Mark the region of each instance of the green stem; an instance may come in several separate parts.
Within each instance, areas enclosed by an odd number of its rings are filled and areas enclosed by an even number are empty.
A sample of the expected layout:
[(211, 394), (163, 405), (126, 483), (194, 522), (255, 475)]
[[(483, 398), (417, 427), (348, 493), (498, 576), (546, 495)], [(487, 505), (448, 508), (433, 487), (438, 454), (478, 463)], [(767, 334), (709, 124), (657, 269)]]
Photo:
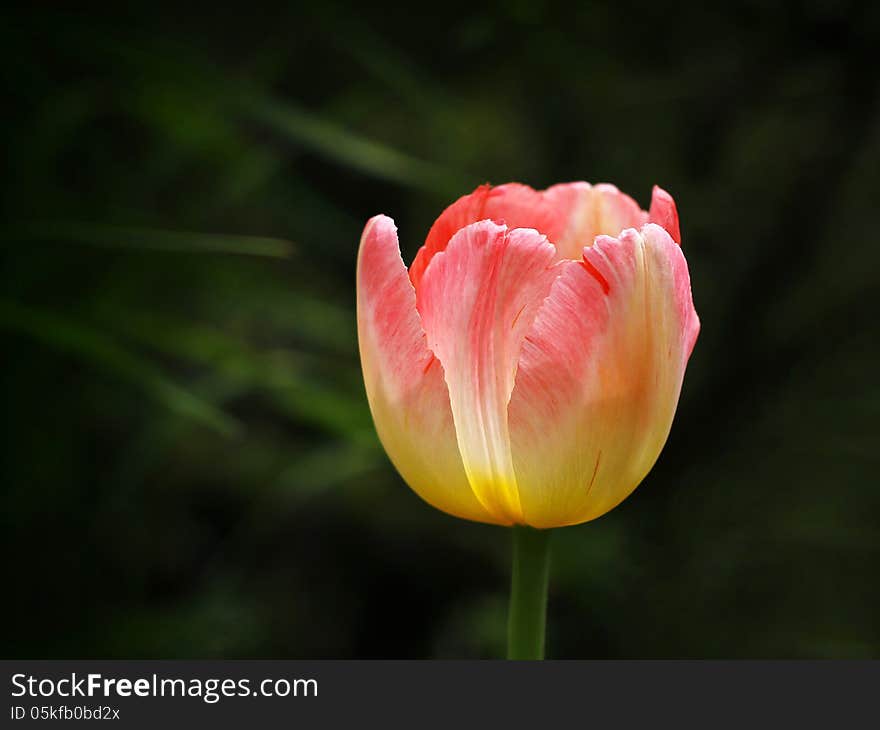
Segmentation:
[(544, 659), (544, 651), (547, 596), (551, 531), (515, 526), (513, 530), (513, 564), (508, 623), (508, 659)]

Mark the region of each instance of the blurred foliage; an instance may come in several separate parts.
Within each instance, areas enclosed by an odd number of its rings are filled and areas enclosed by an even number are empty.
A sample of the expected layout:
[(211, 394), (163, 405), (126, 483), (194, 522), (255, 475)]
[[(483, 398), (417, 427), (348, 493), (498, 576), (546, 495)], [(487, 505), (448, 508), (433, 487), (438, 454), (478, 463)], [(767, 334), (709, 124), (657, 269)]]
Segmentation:
[(380, 211), (396, 217), (409, 262), (441, 207), (483, 181), (522, 180), (539, 187), (575, 179), (614, 182), (646, 204), (651, 184), (661, 183), (677, 198), (702, 326), (670, 441), (653, 472), (629, 501), (597, 522), (557, 532), (551, 585), (549, 655), (556, 657), (875, 657), (880, 654), (878, 388), (877, 286), (880, 255), (874, 232), (880, 188), (880, 112), (876, 66), (880, 6), (853, 2), (653, 5), (621, 2), (444, 4), (405, 11), (328, 2), (233, 9), (128, 5), (104, 16), (41, 6), (7, 13), (1, 26), (6, 170), (2, 230), (5, 436), (2, 511), (5, 563), (4, 654), (23, 657), (484, 657), (502, 654), (509, 555), (506, 531), (456, 520), (422, 505), (393, 472), (374, 435), (360, 377), (354, 313), (354, 259), (364, 221)]

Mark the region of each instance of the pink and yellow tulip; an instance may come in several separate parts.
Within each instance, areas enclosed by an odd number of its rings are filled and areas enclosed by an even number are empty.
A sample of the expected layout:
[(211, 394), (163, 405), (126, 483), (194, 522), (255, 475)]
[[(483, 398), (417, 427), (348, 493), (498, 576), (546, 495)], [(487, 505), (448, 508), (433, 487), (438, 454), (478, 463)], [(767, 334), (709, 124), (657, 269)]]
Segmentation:
[(630, 494), (652, 468), (669, 434), (685, 371), (700, 325), (692, 300), (688, 267), (681, 248), (677, 210), (670, 194), (655, 186), (649, 212), (612, 185), (578, 182), (538, 191), (521, 184), (481, 187), (450, 205), (436, 221), (408, 271), (402, 260), (394, 221), (382, 214), (369, 220), (363, 233), (358, 259), (357, 292), (359, 343), (366, 389), (376, 428), (387, 453), (407, 484), (428, 503), (450, 514), (479, 522), (549, 528), (589, 521), (612, 509)]

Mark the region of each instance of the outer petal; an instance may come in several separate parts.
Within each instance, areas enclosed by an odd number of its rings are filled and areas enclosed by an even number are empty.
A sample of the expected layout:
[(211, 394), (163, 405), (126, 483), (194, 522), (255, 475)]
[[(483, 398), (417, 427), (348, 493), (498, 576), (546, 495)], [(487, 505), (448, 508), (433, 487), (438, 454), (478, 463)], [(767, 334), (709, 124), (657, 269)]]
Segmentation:
[(553, 264), (557, 252), (545, 237), (530, 229), (511, 230), (488, 221), (471, 224), (454, 235), (445, 251), (435, 254), (417, 289), (417, 303), (428, 338), (428, 343), (444, 366), (459, 448), (471, 486), (483, 506), (500, 521), (519, 524), (523, 518), (511, 454), (506, 411), (513, 387), (522, 341), (560, 270)]
[(650, 221), (656, 223), (665, 229), (676, 243), (681, 243), (681, 237), (677, 209), (674, 200), (670, 194), (658, 186), (655, 185), (652, 192), (652, 200), (649, 213)]
[(583, 264), (569, 264), (554, 285), (547, 302), (536, 317), (522, 348), (516, 382), (509, 408), (509, 424), (514, 464), (526, 523), (542, 528), (589, 521), (613, 508), (633, 490), (653, 466), (669, 433), (687, 361), (700, 327), (692, 301), (687, 266), (681, 250), (662, 227), (648, 223), (640, 233), (629, 228), (617, 239), (600, 236), (592, 247), (584, 249)]
[(463, 518), (486, 522), (498, 521), (483, 508), (472, 492), (460, 458), (442, 366), (428, 348), (415, 303), (415, 293), (400, 255), (396, 229), (392, 219), (377, 215), (368, 222), (361, 239), (357, 273), (357, 301), (359, 344), (366, 389), (376, 428), (385, 450), (404, 479), (417, 494), (437, 508)]

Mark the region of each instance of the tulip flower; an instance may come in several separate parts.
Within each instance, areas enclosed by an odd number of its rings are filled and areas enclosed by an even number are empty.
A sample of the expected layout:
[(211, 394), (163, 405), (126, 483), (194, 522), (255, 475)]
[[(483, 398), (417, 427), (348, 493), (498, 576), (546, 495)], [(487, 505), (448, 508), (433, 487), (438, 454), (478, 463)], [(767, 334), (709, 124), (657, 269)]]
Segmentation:
[(514, 595), (511, 614), (528, 614), (522, 620), (541, 623), (537, 644), (516, 654), (542, 652), (544, 599), (529, 607), (529, 593), (546, 593), (547, 529), (593, 520), (615, 507), (637, 487), (655, 463), (669, 434), (688, 360), (699, 331), (675, 204), (670, 194), (655, 186), (648, 212), (611, 184), (560, 183), (541, 192), (521, 184), (483, 185), (446, 208), (434, 224), (408, 271), (402, 260), (394, 221), (382, 214), (369, 220), (363, 233), (358, 259), (357, 299), (360, 352), (368, 400), (380, 440), (403, 479), (424, 501), (450, 514), (470, 520), (515, 527)]

